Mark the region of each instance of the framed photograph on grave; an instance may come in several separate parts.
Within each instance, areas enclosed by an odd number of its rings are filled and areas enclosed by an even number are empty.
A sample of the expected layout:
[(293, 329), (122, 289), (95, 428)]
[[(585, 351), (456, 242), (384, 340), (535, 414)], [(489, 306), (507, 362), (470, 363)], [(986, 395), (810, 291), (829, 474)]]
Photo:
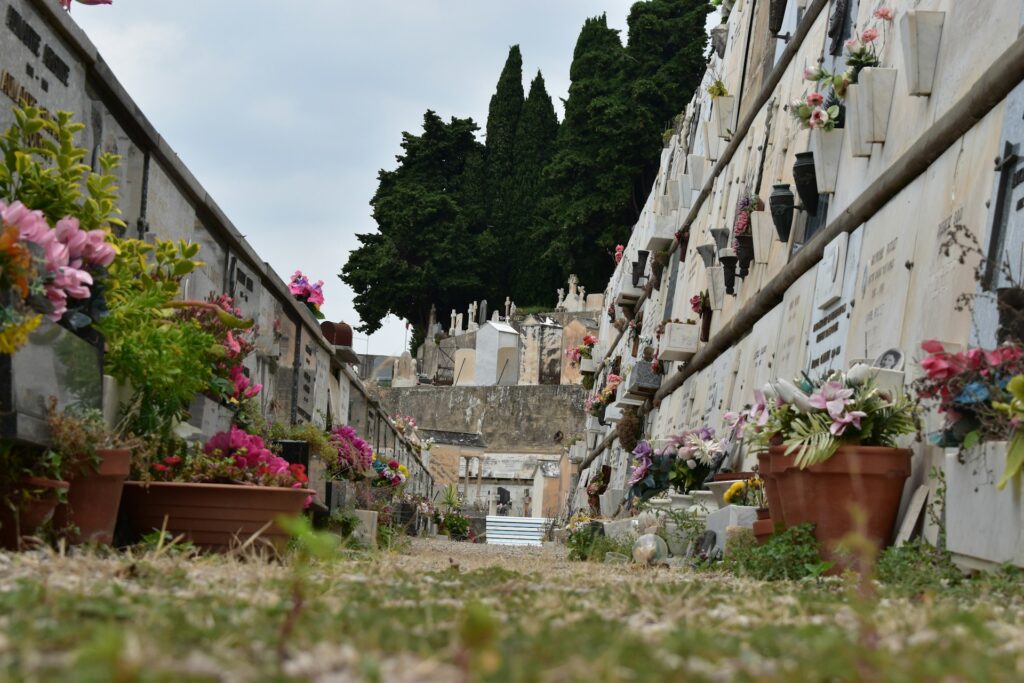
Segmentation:
[(891, 348), (879, 355), (872, 365), (878, 368), (896, 371), (902, 371), (904, 366), (904, 355), (899, 349)]

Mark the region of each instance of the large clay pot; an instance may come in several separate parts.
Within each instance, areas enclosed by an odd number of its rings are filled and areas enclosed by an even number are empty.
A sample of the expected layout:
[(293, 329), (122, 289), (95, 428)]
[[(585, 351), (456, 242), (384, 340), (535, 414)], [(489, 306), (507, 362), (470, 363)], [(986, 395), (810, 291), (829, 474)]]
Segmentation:
[(772, 471), (776, 478), (781, 499), (782, 521), (787, 528), (808, 522), (815, 525), (815, 535), (822, 547), (823, 556), (837, 562), (837, 568), (843, 568), (843, 560), (835, 554), (836, 546), (846, 535), (858, 530), (850, 510), (857, 509), (865, 515), (862, 533), (880, 548), (887, 546), (892, 536), (905, 482), (911, 471), (911, 450), (894, 448), (849, 445), (842, 447), (828, 460), (802, 470), (797, 467), (794, 457), (777, 455), (784, 450), (781, 446), (773, 448)]
[(149, 482), (127, 481), (124, 487), (123, 506), (133, 531), (139, 536), (164, 528), (173, 536), (183, 535), (185, 539), (201, 547), (221, 551), (240, 545), (259, 531), (259, 538), (270, 542), (281, 551), (290, 537), (273, 521), (279, 516), (294, 516), (301, 513), (311, 490), (278, 487), (172, 482)]
[(0, 547), (9, 550), (19, 550), (24, 537), (33, 535), (44, 523), (50, 519), (59, 501), (61, 491), (66, 491), (69, 486), (68, 482), (38, 477), (24, 477), (19, 485), (20, 493), (28, 492), (32, 494), (30, 498), (23, 501), (16, 513), (6, 505), (0, 505)]
[(757, 518), (754, 522), (752, 530), (758, 544), (764, 544), (774, 531), (774, 521), (772, 520), (768, 509), (760, 508), (756, 510)]
[(124, 484), (130, 472), (131, 449), (99, 449), (100, 462), (98, 470), (88, 469), (75, 475), (71, 481), (67, 502), (59, 505), (54, 514), (54, 526), (59, 531), (67, 529), (66, 539), (73, 544), (88, 542), (109, 545), (112, 541)]
[(758, 454), (758, 474), (765, 483), (765, 491), (770, 514), (776, 522), (782, 522), (782, 505), (777, 478), (773, 468), (773, 459), (781, 457), (776, 453), (763, 451)]

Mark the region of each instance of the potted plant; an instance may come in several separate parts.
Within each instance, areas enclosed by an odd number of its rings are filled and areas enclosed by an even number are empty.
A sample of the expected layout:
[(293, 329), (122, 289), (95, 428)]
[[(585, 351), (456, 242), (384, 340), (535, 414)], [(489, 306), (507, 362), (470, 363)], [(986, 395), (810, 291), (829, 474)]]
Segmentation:
[(312, 492), (304, 487), (308, 480), (302, 465), (292, 465), (269, 450), (261, 438), (233, 426), (229, 431), (216, 434), (201, 448), (181, 444), (173, 454), (151, 460), (146, 470), (136, 470), (136, 480), (125, 484), (124, 502), (132, 528), (139, 535), (155, 530), (164, 530), (205, 548), (224, 550), (257, 534), (280, 550), (287, 544), (289, 536), (275, 521), (279, 515), (296, 516), (311, 502)]
[(897, 438), (917, 430), (917, 406), (905, 393), (879, 390), (871, 378), (871, 369), (859, 363), (845, 373), (836, 372), (815, 383), (804, 377), (797, 385), (781, 379), (772, 384), (772, 395), (754, 405), (747, 414), (747, 436), (756, 449), (770, 451), (770, 468), (780, 492), (781, 522), (787, 527), (809, 522), (815, 525), (815, 533), (829, 557), (843, 563), (836, 553), (837, 542), (857, 528), (850, 510), (856, 508), (864, 515), (862, 532), (880, 548), (888, 544), (893, 530), (905, 481), (910, 473), (911, 450), (897, 447)]
[[(810, 129), (817, 193), (834, 193), (842, 145), (844, 110), (842, 102), (851, 81), (850, 72), (833, 75), (820, 68), (805, 70), (805, 79), (814, 83), (816, 89), (795, 100), (788, 105), (789, 112), (802, 129)], [(811, 206), (802, 193), (806, 205)]]
[(55, 399), (49, 404), (48, 419), (53, 450), (58, 453), (64, 466), (65, 477), (70, 483), (67, 499), (56, 508), (53, 527), (73, 544), (86, 542), (110, 545), (112, 541), (124, 483), (130, 473), (132, 451), (130, 447), (115, 447), (118, 442), (109, 434), (102, 413), (93, 409), (68, 408), (64, 411), (58, 411)]
[(10, 550), (19, 550), (23, 544), (23, 539), (31, 536), (50, 519), (58, 503), (65, 498), (69, 485), (63, 478), (65, 466), (58, 452), (51, 450), (43, 450), (27, 445), (7, 441), (0, 445), (0, 547)]
[[(758, 196), (744, 194), (738, 202), (733, 229), (733, 248), (738, 258), (739, 270), (739, 277), (744, 278), (748, 276), (750, 264), (756, 259), (758, 248), (762, 253), (759, 262), (767, 262), (767, 252), (770, 247), (771, 235), (765, 222), (764, 229), (759, 228), (756, 238), (759, 242), (757, 250), (755, 247), (754, 214), (762, 212), (764, 206)], [(767, 235), (767, 245), (763, 242)]]
[(1019, 528), (1024, 521), (1024, 506), (1021, 502), (1019, 473), (1024, 462), (1024, 434), (1020, 426), (1024, 421), (1024, 351), (1018, 343), (1007, 343), (991, 350), (975, 348), (955, 353), (947, 350), (941, 342), (930, 340), (921, 345), (928, 354), (920, 363), (926, 374), (912, 385), (923, 402), (934, 405), (944, 420), (930, 437), (931, 443), (946, 448), (944, 475), (947, 488), (946, 503), (946, 547), (958, 558), (967, 558), (968, 564), (1021, 562), (1022, 544), (1017, 535), (978, 533), (977, 520), (983, 520), (994, 528)]
[(571, 367), (579, 367), (582, 374), (588, 374), (593, 375), (597, 370), (597, 363), (593, 358), (593, 350), (597, 342), (597, 337), (588, 334), (584, 336), (582, 344), (566, 349), (566, 355), (570, 362)]
[(707, 92), (711, 96), (715, 113), (718, 137), (727, 140), (731, 138), (733, 113), (735, 108), (735, 97), (729, 94), (723, 81), (719, 77), (707, 88)]
[(297, 270), (292, 276), (288, 286), (290, 292), (296, 300), (304, 304), (316, 319), (321, 320), (325, 317), (319, 310), (324, 301), (322, 287), (324, 283), (321, 279), (313, 283), (303, 274), (301, 270)]
[(701, 321), (700, 341), (705, 343), (709, 341), (713, 311), (708, 291), (706, 290), (690, 298), (691, 310), (699, 316)]

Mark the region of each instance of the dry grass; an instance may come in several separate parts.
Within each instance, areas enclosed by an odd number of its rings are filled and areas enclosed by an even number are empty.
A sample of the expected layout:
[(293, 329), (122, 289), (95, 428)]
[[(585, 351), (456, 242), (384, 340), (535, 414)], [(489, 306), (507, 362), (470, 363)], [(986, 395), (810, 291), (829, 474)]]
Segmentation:
[(355, 553), (309, 568), (305, 605), (293, 636), (280, 644), (280, 627), (290, 608), (294, 569), (287, 563), (216, 557), (191, 558), (167, 554), (62, 556), (52, 551), (0, 556), (0, 671), (12, 680), (133, 680), (606, 681), (851, 681), (1024, 680), (1024, 604), (1016, 587), (993, 584), (984, 590), (923, 592), (909, 597), (886, 596), (870, 602), (857, 599), (841, 580), (765, 584), (713, 573), (569, 562), (563, 547), (511, 548), (415, 540), (407, 554)]

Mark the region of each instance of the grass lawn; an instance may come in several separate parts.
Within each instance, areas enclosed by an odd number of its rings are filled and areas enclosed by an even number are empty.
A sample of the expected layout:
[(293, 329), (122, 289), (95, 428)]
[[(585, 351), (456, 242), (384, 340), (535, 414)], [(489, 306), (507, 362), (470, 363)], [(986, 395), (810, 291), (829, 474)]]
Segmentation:
[(297, 610), (293, 568), (289, 564), (217, 557), (193, 558), (163, 554), (61, 556), (51, 552), (0, 554), (0, 675), (8, 680), (57, 681), (309, 680), (340, 681), (785, 681), (1024, 681), (1024, 590), (1018, 577), (998, 577), (957, 585), (911, 583), (879, 588), (877, 598), (859, 599), (852, 583), (837, 579), (765, 583), (718, 573), (567, 561), (564, 548), (522, 549), (417, 540), (403, 553), (353, 553), (308, 568)]

